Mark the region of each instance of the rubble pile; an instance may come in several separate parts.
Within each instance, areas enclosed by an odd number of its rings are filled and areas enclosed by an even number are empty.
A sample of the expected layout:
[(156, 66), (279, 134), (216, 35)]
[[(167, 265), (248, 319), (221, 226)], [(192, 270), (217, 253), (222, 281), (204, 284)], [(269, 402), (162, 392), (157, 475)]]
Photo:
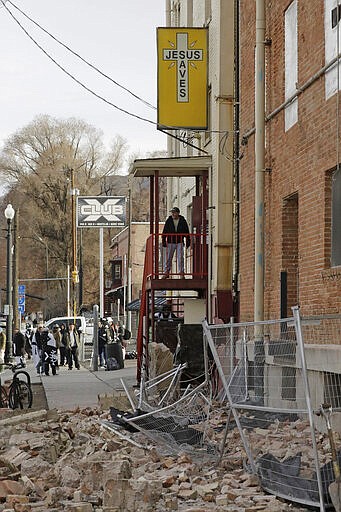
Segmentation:
[[(259, 487), (257, 477), (246, 472), (243, 468), (243, 456), (237, 430), (229, 432), (228, 448), (219, 466), (211, 459), (196, 460), (186, 453), (175, 456), (160, 455), (156, 447), (147, 446), (144, 434), (132, 434), (126, 431), (116, 434), (100, 422), (109, 420), (109, 414), (100, 410), (85, 409), (65, 412), (49, 411), (36, 411), (0, 420), (1, 435), (0, 444), (0, 512), (93, 512), (165, 512), (169, 511), (194, 512), (207, 512), (211, 510), (241, 512), (302, 510), (264, 493)], [(289, 441), (283, 440), (286, 447)], [(223, 428), (219, 433), (223, 437)]]

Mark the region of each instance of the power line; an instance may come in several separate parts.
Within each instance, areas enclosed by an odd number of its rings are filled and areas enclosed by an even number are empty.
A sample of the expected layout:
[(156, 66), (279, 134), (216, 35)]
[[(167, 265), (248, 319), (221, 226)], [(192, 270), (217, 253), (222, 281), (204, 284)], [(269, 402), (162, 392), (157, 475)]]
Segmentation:
[(88, 61), (79, 54), (73, 50), (71, 48), (56, 37), (34, 20), (18, 7), (10, 0), (6, 0), (16, 9), (31, 22), (55, 41), (83, 62), (96, 71), (101, 75), (122, 89), (127, 92), (136, 99), (140, 101), (152, 109), (156, 110), (156, 107), (134, 93), (129, 89), (118, 82), (108, 75), (103, 72), (98, 68), (94, 65)]
[(51, 56), (28, 32), (14, 15), (7, 7), (4, 2), (4, 0), (0, 0), (5, 9), (24, 32), (29, 38), (49, 59), (60, 69), (79, 85), (86, 90), (91, 94), (118, 110), (130, 116), (141, 120), (149, 123), (154, 125), (158, 124), (156, 122), (143, 117), (128, 111), (116, 105), (95, 92), (84, 84), (68, 71)]
[[(74, 81), (84, 89), (97, 98), (116, 109), (130, 116), (153, 125), (157, 126), (156, 122), (133, 113), (116, 105), (100, 95), (88, 87), (84, 84), (68, 71), (51, 56), (30, 34), (20, 22), (8, 8), (5, 4), (5, 0), (0, 0), (2, 5), (21, 29), (38, 48), (61, 70), (66, 74)], [(161, 132), (181, 142), (184, 142), (184, 139), (163, 129), (160, 129)], [(187, 142), (187, 145), (196, 149), (201, 152), (208, 154), (208, 152), (197, 146)], [(10, 0), (6, 0), (12, 5), (16, 8)]]

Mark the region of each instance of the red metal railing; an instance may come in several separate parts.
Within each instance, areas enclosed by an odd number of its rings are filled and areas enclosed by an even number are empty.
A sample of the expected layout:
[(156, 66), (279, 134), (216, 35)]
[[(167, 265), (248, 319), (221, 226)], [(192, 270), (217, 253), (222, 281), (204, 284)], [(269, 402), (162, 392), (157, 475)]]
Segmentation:
[(160, 233), (150, 235), (147, 240), (146, 247), (142, 287), (141, 296), (141, 302), (137, 338), (137, 351), (138, 355), (137, 364), (137, 381), (139, 382), (141, 378), (141, 370), (144, 363), (143, 357), (148, 358), (147, 344), (148, 343), (143, 331), (149, 325), (146, 284), (148, 279), (169, 279), (174, 278), (197, 279), (203, 279), (207, 277), (208, 271), (208, 256), (207, 236), (203, 234), (195, 234), (191, 233), (186, 235), (174, 234), (167, 235), (167, 238)]
[(208, 255), (207, 244), (207, 236), (204, 234), (171, 234), (163, 235), (159, 233), (150, 235), (148, 240), (151, 239), (152, 249), (152, 273), (148, 277), (154, 279), (162, 278), (183, 277), (187, 279), (194, 278), (203, 278), (207, 276), (208, 272), (207, 253)]

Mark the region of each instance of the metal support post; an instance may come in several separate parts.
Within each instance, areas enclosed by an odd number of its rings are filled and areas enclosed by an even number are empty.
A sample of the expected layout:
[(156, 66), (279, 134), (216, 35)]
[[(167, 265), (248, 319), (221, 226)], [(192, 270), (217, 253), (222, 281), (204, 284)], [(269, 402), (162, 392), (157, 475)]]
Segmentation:
[(99, 309), (98, 305), (94, 305), (93, 308), (93, 351), (92, 366), (92, 370), (94, 371), (98, 371), (98, 335), (99, 313)]
[(11, 204), (8, 204), (5, 211), (5, 216), (7, 220), (7, 277), (6, 290), (7, 312), (6, 335), (6, 343), (5, 358), (6, 362), (11, 362), (13, 355), (13, 289), (12, 266), (13, 265), (12, 238), (11, 224), (15, 214), (15, 210), (13, 208)]

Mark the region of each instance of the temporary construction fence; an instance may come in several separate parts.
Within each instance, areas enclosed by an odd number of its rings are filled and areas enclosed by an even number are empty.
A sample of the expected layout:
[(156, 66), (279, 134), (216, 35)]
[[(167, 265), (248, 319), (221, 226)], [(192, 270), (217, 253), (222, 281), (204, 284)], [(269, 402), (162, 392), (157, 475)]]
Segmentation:
[[(123, 418), (129, 426), (138, 430), (159, 446), (159, 450), (169, 454), (177, 454), (190, 451), (193, 457), (197, 455), (201, 458), (206, 455), (211, 458), (216, 451), (214, 445), (206, 435), (206, 430), (208, 426), (208, 420), (212, 406), (210, 380), (205, 378), (201, 384), (187, 383), (185, 387), (180, 385), (181, 377), (187, 366), (185, 363), (175, 366), (170, 370), (150, 379), (142, 371), (140, 388), (133, 398), (126, 389), (134, 414)], [(209, 375), (207, 352), (203, 347), (205, 358), (206, 377)]]
[(141, 414), (126, 418), (125, 420), (129, 425), (134, 427), (159, 446), (159, 451), (169, 454), (179, 454), (183, 452), (190, 452), (193, 456), (197, 455), (202, 458), (205, 455), (213, 455), (207, 448), (205, 427), (208, 425), (208, 418), (212, 404), (207, 396), (207, 388), (205, 388), (205, 382), (193, 389), (184, 391), (178, 399), (169, 404)]
[[(326, 409), (339, 413), (341, 402), (341, 367), (340, 362), (341, 340), (341, 315), (301, 318), (297, 306), (291, 318), (270, 321), (211, 325), (203, 322), (204, 332), (219, 375), (220, 388), (216, 389), (216, 396), (229, 407), (230, 413), (226, 425), (226, 435), (229, 429), (238, 428), (244, 446), (249, 470), (259, 475), (262, 487), (277, 496), (310, 506), (319, 507), (322, 512), (332, 506), (328, 490), (329, 484), (335, 480), (328, 437), (326, 431), (321, 413)], [(336, 413), (334, 419), (339, 419)]]

